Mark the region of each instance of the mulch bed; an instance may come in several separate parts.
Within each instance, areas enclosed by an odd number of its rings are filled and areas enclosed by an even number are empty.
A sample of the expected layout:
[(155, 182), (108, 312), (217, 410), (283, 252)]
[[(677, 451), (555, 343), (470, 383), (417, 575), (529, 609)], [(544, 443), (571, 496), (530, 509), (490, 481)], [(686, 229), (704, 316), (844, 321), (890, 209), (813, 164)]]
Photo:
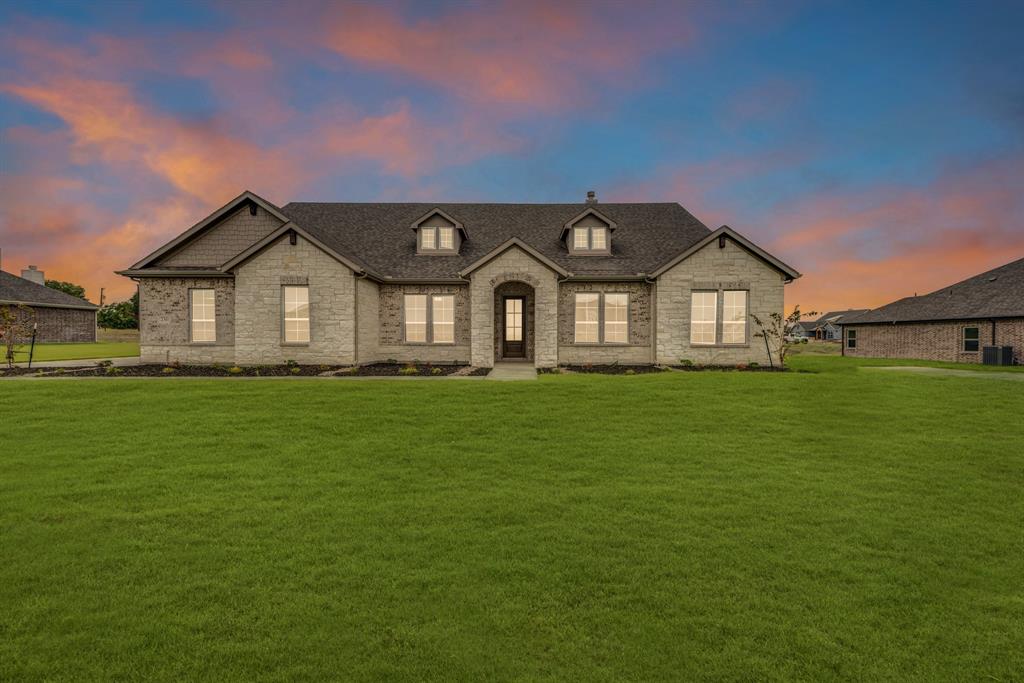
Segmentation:
[(711, 371), (734, 372), (770, 372), (781, 371), (781, 369), (764, 366), (758, 366), (752, 367), (744, 366), (678, 365), (666, 366), (650, 365), (568, 365), (557, 368), (542, 368), (537, 371), (542, 374), (574, 373), (587, 374), (628, 375), (649, 374), (670, 371)]
[(453, 375), (475, 376), (486, 375), (490, 370), (486, 368), (473, 368), (463, 365), (409, 365), (385, 363), (360, 366), (316, 365), (212, 366), (155, 364), (117, 367), (53, 368), (26, 368), (0, 369), (0, 377), (30, 376), (47, 377), (297, 377), (323, 376), (327, 377), (366, 376), (414, 376), (437, 377)]

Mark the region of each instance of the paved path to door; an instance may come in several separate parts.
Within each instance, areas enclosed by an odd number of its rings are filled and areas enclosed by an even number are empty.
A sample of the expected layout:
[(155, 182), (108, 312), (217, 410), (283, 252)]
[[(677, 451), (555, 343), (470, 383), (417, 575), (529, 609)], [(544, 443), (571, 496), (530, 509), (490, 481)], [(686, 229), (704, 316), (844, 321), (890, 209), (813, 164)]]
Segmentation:
[(505, 362), (498, 362), (487, 376), (489, 380), (509, 381), (522, 380), (537, 380), (537, 375), (536, 369), (531, 363)]
[[(65, 360), (55, 361), (45, 361), (37, 360), (32, 362), (32, 368), (69, 368), (92, 367), (105, 360), (111, 361), (113, 365), (122, 367), (140, 365), (140, 359), (137, 355), (128, 357), (123, 357), (104, 359), (100, 358), (94, 359)], [(28, 362), (19, 362), (14, 365), (20, 368), (28, 367)]]
[(1020, 372), (984, 371), (978, 371), (912, 366), (885, 366), (875, 367), (869, 366), (861, 369), (870, 370), (899, 371), (940, 376), (969, 377), (982, 379), (1015, 381), (1024, 382), (1024, 373)]

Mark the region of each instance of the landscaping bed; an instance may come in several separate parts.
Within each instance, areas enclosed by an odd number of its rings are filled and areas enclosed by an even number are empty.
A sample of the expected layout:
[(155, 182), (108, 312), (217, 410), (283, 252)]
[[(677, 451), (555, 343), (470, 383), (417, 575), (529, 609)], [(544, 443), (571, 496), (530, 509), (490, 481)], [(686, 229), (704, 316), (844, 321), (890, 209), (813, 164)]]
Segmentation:
[(578, 373), (585, 374), (625, 375), (649, 374), (670, 371), (722, 371), (755, 372), (765, 371), (774, 372), (781, 371), (782, 368), (756, 365), (719, 366), (713, 365), (627, 365), (609, 364), (607, 365), (567, 365), (556, 368), (542, 368), (537, 371), (542, 374)]
[(198, 365), (177, 365), (155, 364), (128, 366), (101, 365), (79, 368), (17, 368), (0, 370), (0, 377), (31, 376), (44, 377), (262, 377), (306, 377), (317, 376), (334, 377), (357, 376), (414, 376), (437, 377), (453, 375), (472, 376), (485, 375), (490, 371), (486, 368), (475, 368), (465, 365), (418, 365), (390, 363), (378, 363), (361, 366), (335, 365), (298, 365), (294, 364), (250, 366)]

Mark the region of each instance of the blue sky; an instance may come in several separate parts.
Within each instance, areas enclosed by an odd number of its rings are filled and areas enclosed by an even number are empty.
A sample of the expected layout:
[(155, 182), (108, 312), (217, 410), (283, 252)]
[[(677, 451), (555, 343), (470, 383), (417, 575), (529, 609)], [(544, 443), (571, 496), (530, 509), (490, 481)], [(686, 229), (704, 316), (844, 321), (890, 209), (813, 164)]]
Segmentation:
[(679, 201), (713, 228), (726, 222), (806, 273), (787, 293), (787, 304), (819, 309), (878, 305), (1024, 256), (1024, 203), (1018, 195), (1024, 179), (1024, 50), (1019, 45), (1022, 3), (543, 3), (322, 5), (314, 3), (36, 3), (0, 5), (0, 240), (6, 270), (37, 262), (54, 275), (128, 294), (132, 284), (111, 274), (248, 187), (279, 204), (292, 200), (580, 201), (590, 188), (604, 201)]

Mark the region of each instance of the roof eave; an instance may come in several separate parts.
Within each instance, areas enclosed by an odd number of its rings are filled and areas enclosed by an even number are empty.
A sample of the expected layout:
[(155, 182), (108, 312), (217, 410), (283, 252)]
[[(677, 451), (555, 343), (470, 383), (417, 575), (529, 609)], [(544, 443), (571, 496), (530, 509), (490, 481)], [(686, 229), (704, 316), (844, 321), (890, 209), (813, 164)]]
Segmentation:
[(788, 283), (800, 278), (803, 274), (758, 246), (729, 227), (724, 225), (714, 231), (670, 260), (652, 273), (652, 277), (659, 277), (666, 272), (687, 258), (716, 240), (723, 237), (731, 239), (745, 249), (773, 267), (785, 276)]

